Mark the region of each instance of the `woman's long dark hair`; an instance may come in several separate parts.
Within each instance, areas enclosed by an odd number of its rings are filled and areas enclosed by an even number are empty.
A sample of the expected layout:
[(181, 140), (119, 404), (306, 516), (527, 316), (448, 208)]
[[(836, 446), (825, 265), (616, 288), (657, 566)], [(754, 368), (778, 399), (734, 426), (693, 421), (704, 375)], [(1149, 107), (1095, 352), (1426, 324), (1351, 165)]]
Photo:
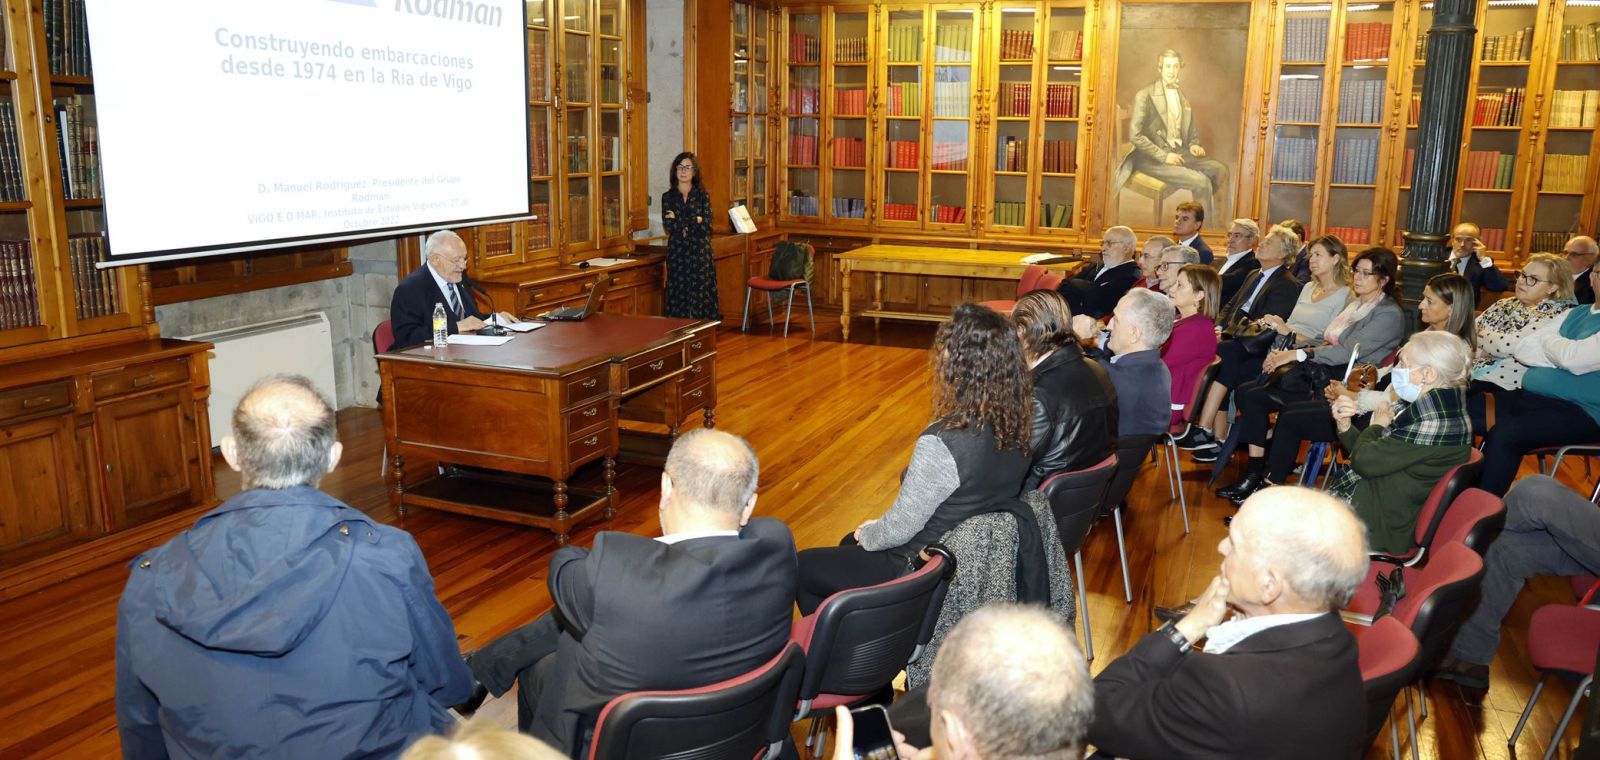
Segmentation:
[(1031, 427), (1031, 378), (1016, 330), (1006, 319), (988, 308), (966, 302), (956, 308), (951, 319), (939, 328), (932, 347), (933, 381), (933, 414), (946, 428), (980, 430), (986, 425), (990, 427), (1000, 450), (1029, 451)]
[(1364, 250), (1350, 263), (1353, 271), (1362, 260), (1370, 260), (1377, 276), (1388, 279), (1384, 289), (1385, 294), (1394, 301), (1396, 305), (1404, 308), (1404, 301), (1398, 278), (1399, 258), (1391, 248), (1376, 246)]
[(1475, 305), (1476, 293), (1471, 283), (1464, 277), (1455, 273), (1447, 273), (1433, 276), (1425, 286), (1452, 308), (1446, 329), (1464, 340), (1472, 350), (1476, 350), (1475, 327)]
[(669, 191), (677, 189), (676, 168), (683, 160), (688, 159), (693, 164), (694, 170), (692, 181), (692, 189), (702, 188), (701, 169), (698, 160), (694, 153), (689, 151), (685, 151), (678, 154), (670, 164), (668, 173)]

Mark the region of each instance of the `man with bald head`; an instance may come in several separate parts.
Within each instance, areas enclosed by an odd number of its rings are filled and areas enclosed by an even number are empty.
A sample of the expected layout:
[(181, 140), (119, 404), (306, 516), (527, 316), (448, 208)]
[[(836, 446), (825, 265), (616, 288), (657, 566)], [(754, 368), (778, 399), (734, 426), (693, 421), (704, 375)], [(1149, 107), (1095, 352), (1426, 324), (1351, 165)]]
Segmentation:
[(1472, 222), (1461, 222), (1452, 229), (1448, 264), (1450, 271), (1465, 277), (1473, 287), (1474, 296), (1479, 297), (1484, 289), (1497, 294), (1512, 288), (1486, 251), (1486, 247), (1480, 239), (1482, 231), (1480, 226)]
[(1135, 233), (1127, 226), (1114, 226), (1105, 230), (1101, 244), (1101, 265), (1087, 267), (1061, 283), (1058, 289), (1067, 300), (1074, 314), (1087, 315), (1097, 320), (1105, 318), (1113, 311), (1117, 303), (1142, 276), (1136, 256), (1138, 249)]
[(1368, 562), (1365, 528), (1349, 507), (1327, 494), (1298, 487), (1273, 487), (1258, 492), (1245, 502), (1218, 548), (1223, 557), (1219, 572), (1186, 616), (1149, 634), (1096, 677), (1096, 717), (1088, 739), (1107, 755), (1130, 758), (1234, 758), (1241, 757), (1360, 758), (1366, 741), (1365, 702), (1354, 637), (1345, 628), (1338, 613), (1364, 578)]
[(798, 567), (792, 534), (780, 520), (753, 517), (759, 462), (745, 440), (721, 431), (701, 429), (680, 437), (670, 450), (661, 479), (659, 515), (663, 536), (654, 539), (613, 530), (597, 533), (592, 550), (569, 545), (552, 556), (547, 582), (555, 610), (469, 656), (470, 668), (489, 693), (501, 695), (518, 682), (518, 727), (572, 755), (586, 748), (596, 717), (611, 699), (631, 691), (688, 689), (719, 682), (751, 671), (776, 655), (789, 638)]
[(1579, 235), (1569, 239), (1562, 250), (1573, 273), (1575, 296), (1579, 304), (1595, 304), (1595, 289), (1590, 276), (1593, 272), (1597, 257), (1600, 257), (1600, 247), (1593, 238)]
[(124, 758), (300, 757), (395, 757), (415, 737), (437, 731), (455, 722), (446, 709), (470, 697), (474, 683), (459, 650), (452, 621), (435, 596), (432, 577), (414, 540), (404, 531), (378, 523), (317, 489), (320, 479), (337, 465), (343, 448), (335, 438), (334, 411), (302, 376), (274, 376), (261, 381), (243, 397), (233, 415), (233, 434), (221, 439), (222, 455), (240, 475), (243, 489), (171, 541), (134, 559), (119, 609), (116, 643), (116, 711)]
[(1161, 292), (1160, 281), (1160, 273), (1162, 258), (1162, 253), (1167, 247), (1177, 245), (1171, 237), (1160, 235), (1150, 237), (1141, 248), (1138, 259), (1138, 263), (1141, 273), (1141, 278), (1135, 282), (1133, 287), (1142, 287)]
[[(436, 305), (443, 305), (446, 313), (447, 332), (451, 335), (483, 329), (490, 314), (479, 311), (470, 281), (466, 276), (468, 251), (465, 243), (457, 233), (449, 230), (441, 230), (430, 235), (425, 244), (423, 265), (412, 271), (396, 288), (392, 296), (390, 320), (397, 348), (429, 342), (432, 338), (432, 316)], [(505, 311), (495, 315), (503, 324), (519, 321)]]

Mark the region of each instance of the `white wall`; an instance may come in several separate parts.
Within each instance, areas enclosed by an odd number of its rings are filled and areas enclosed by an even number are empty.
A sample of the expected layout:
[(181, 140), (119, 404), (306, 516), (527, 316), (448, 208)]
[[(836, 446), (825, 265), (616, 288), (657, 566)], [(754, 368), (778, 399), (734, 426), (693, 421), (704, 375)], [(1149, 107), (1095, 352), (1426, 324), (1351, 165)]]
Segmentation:
[(646, 76), (649, 95), (648, 112), (648, 154), (645, 158), (647, 170), (640, 179), (646, 181), (650, 205), (650, 230), (636, 233), (636, 237), (658, 236), (664, 234), (659, 217), (659, 200), (669, 181), (667, 170), (672, 158), (684, 148), (684, 55), (686, 47), (684, 37), (685, 0), (647, 0)]

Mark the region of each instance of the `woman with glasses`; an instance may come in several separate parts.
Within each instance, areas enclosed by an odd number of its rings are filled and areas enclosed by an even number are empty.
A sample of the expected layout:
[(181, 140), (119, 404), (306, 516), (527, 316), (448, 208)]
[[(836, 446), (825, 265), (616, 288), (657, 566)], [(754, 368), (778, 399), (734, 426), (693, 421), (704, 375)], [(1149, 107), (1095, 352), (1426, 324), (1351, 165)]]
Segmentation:
[(668, 239), (664, 314), (670, 317), (721, 320), (717, 295), (716, 275), (711, 240), (713, 211), (710, 198), (702, 183), (698, 161), (692, 152), (682, 152), (671, 162), (669, 188), (662, 196), (662, 223)]
[(1492, 304), (1476, 319), (1477, 353), (1472, 370), (1473, 392), (1494, 392), (1520, 389), (1526, 368), (1514, 359), (1513, 352), (1518, 341), (1550, 320), (1557, 318), (1575, 305), (1573, 280), (1570, 267), (1566, 259), (1547, 253), (1535, 253), (1529, 257), (1521, 272), (1514, 276), (1514, 294)]
[[(1351, 266), (1353, 299), (1324, 329), (1322, 342), (1308, 347), (1270, 351), (1262, 366), (1269, 379), (1247, 383), (1237, 389), (1235, 399), (1239, 412), (1239, 441), (1248, 445), (1249, 461), (1242, 479), (1217, 491), (1218, 495), (1238, 504), (1265, 485), (1280, 484), (1288, 471), (1270, 473), (1277, 479), (1269, 480), (1266, 458), (1272, 412), (1281, 412), (1280, 418), (1314, 414), (1326, 415), (1330, 404), (1322, 393), (1328, 381), (1342, 381), (1345, 369), (1354, 355), (1356, 363), (1379, 365), (1400, 345), (1405, 333), (1405, 318), (1398, 283), (1398, 256), (1388, 248), (1372, 247), (1359, 254)], [(1298, 363), (1307, 366), (1290, 368), (1280, 377), (1269, 376), (1277, 369)]]

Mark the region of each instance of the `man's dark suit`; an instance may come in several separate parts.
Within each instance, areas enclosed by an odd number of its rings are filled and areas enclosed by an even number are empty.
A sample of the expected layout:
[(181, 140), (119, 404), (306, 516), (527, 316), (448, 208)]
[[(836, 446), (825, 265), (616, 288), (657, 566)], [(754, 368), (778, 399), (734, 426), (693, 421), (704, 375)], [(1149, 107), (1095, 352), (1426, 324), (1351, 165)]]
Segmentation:
[(1593, 267), (1575, 275), (1575, 281), (1574, 286), (1576, 300), (1580, 304), (1595, 304), (1595, 293), (1589, 277)]
[(1074, 314), (1086, 314), (1098, 320), (1110, 315), (1118, 302), (1142, 276), (1136, 261), (1131, 260), (1109, 268), (1088, 267), (1064, 281), (1058, 288), (1067, 301)]
[(1309, 246), (1302, 246), (1297, 253), (1295, 259), (1295, 263), (1292, 269), (1292, 276), (1302, 285), (1308, 284), (1312, 276), (1309, 264)]
[(1195, 250), (1199, 255), (1199, 263), (1210, 265), (1214, 259), (1213, 251), (1200, 235), (1196, 235), (1191, 243), (1179, 243), (1182, 245), (1187, 245)]
[(1261, 270), (1252, 271), (1241, 285), (1233, 298), (1227, 301), (1218, 321), (1225, 331), (1234, 329), (1240, 321), (1255, 321), (1269, 314), (1287, 318), (1298, 300), (1301, 287), (1292, 277), (1287, 267), (1279, 266), (1274, 270), (1248, 310), (1243, 308), (1245, 301), (1255, 289), (1262, 275)]
[[(1125, 158), (1115, 174), (1113, 187), (1120, 191), (1135, 170), (1173, 186), (1190, 191), (1193, 198), (1203, 206), (1207, 217), (1216, 218), (1215, 196), (1227, 188), (1229, 175), (1226, 165), (1210, 156), (1196, 158), (1189, 148), (1201, 145), (1189, 102), (1180, 92), (1179, 97), (1182, 107), (1178, 135), (1167, 135), (1168, 104), (1164, 84), (1159, 80), (1134, 94), (1128, 133), (1133, 149)], [(1177, 153), (1183, 158), (1183, 165), (1166, 165), (1165, 160), (1169, 153)]]
[(792, 535), (783, 522), (769, 518), (753, 518), (738, 535), (695, 538), (671, 544), (623, 532), (599, 532), (592, 550), (569, 546), (552, 556), (548, 583), (555, 610), (530, 625), (496, 641), (468, 658), (475, 675), (494, 694), (503, 694), (515, 679), (519, 684), (518, 727), (570, 754), (582, 748), (600, 710), (614, 697), (636, 690), (673, 690), (702, 686), (747, 673), (774, 656), (789, 638), (798, 566)]
[[(425, 262), (399, 283), (392, 296), (390, 320), (397, 348), (424, 343), (432, 339), (432, 315), (436, 304), (445, 304), (448, 334), (457, 334), (457, 317), (450, 308), (450, 298), (440, 290)], [(479, 312), (470, 289), (459, 283), (457, 287), (465, 315), (483, 319), (488, 316)]]
[(1355, 640), (1334, 612), (1311, 619), (1266, 629), (1241, 641), (1220, 655), (1192, 652), (1184, 654), (1161, 632), (1149, 634), (1095, 678), (1095, 718), (1087, 739), (1104, 754), (1130, 758), (1293, 758), (1303, 760), (1360, 758), (1364, 753), (1366, 708)]
[(1260, 264), (1253, 250), (1242, 257), (1224, 273), (1220, 273), (1221, 287), (1220, 302), (1226, 304), (1231, 301), (1251, 272), (1260, 270)]
[(1475, 254), (1468, 259), (1464, 269), (1460, 269), (1459, 261), (1455, 260), (1448, 261), (1449, 272), (1459, 274), (1467, 279), (1472, 286), (1475, 297), (1481, 298), (1483, 290), (1487, 290), (1493, 293), (1499, 293), (1511, 290), (1512, 286), (1496, 266), (1484, 268)]

